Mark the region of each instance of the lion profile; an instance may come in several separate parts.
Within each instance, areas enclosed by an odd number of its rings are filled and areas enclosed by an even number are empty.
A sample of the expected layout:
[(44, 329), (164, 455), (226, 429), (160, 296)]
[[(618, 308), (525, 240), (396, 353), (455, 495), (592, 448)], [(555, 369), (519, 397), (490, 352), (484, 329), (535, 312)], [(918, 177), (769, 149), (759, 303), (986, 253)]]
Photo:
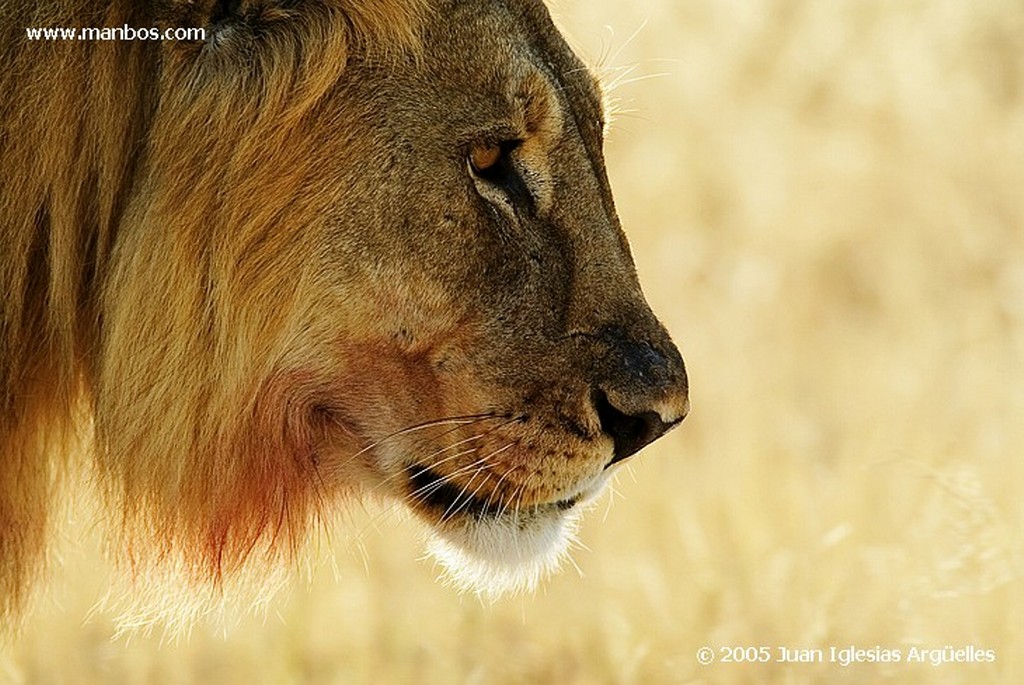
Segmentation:
[[(217, 584), (224, 577), (289, 561), (323, 514), (348, 497), (372, 496), (403, 502), (436, 531), (436, 551), (468, 585), (512, 589), (556, 563), (583, 502), (595, 497), (615, 465), (681, 421), (688, 410), (686, 373), (678, 351), (645, 302), (613, 204), (602, 157), (603, 115), (598, 84), (561, 38), (540, 0), (167, 0), (160, 2), (57, 0), (4, 3), (0, 113), (0, 472), (0, 614), (16, 617), (43, 564), (59, 480), (76, 445), (84, 447), (123, 556), (131, 566), (178, 564), (196, 584)], [(206, 38), (196, 41), (29, 41), (25, 26), (203, 26)]]

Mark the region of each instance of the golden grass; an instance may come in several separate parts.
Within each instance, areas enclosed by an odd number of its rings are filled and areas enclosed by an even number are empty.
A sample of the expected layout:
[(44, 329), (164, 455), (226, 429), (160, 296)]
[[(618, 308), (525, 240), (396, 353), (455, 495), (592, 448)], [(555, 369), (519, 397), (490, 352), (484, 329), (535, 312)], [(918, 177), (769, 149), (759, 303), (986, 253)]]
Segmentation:
[[(611, 177), (649, 299), (683, 349), (691, 375), (693, 413), (683, 427), (636, 458), (613, 498), (585, 520), (579, 575), (569, 569), (534, 596), (485, 605), (439, 586), (410, 525), (374, 511), (352, 513), (332, 529), (336, 572), (324, 563), (276, 597), (266, 617), (242, 618), (224, 635), (216, 624), (199, 623), (189, 638), (172, 643), (142, 633), (114, 639), (110, 614), (88, 615), (106, 589), (106, 574), (87, 524), (72, 525), (64, 564), (19, 641), (0, 656), (0, 683), (820, 683), (1024, 683), (1024, 584), (1021, 579), (1024, 506), (1024, 17), (1016, 0), (944, 2), (861, 0), (644, 0), (636, 3), (559, 0), (562, 21), (592, 58), (607, 58), (609, 80), (636, 64), (616, 91), (621, 111), (607, 146)], [(696, 650), (704, 645), (892, 648), (966, 646), (995, 650), (994, 664), (697, 664)]]

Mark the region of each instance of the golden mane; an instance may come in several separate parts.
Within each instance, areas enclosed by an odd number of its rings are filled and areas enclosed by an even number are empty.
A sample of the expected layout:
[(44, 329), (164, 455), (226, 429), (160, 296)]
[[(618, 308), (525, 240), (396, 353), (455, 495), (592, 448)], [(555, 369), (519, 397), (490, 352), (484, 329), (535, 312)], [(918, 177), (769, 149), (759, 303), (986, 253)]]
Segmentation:
[[(88, 441), (108, 503), (120, 513), (127, 542), (147, 541), (152, 547), (131, 561), (181, 554), (195, 578), (218, 578), (260, 551), (266, 561), (294, 550), (318, 508), (317, 479), (307, 463), (281, 463), (317, 427), (295, 417), (314, 408), (323, 389), (280, 377), (290, 365), (282, 357), (310, 320), (309, 305), (295, 298), (307, 277), (302, 236), (270, 231), (276, 224), (323, 210), (326, 195), (307, 164), (317, 108), (355, 52), (384, 60), (415, 54), (424, 3), (405, 0), (349, 0), (310, 2), (298, 18), (258, 0), (230, 4), (252, 21), (223, 31), (210, 23), (223, 3), (21, 2), (0, 5), (0, 62), (0, 293), (0, 519), (0, 619), (18, 614), (32, 579), (41, 573), (62, 461), (74, 442)], [(154, 42), (27, 41), (26, 26), (214, 26), (204, 43), (166, 47)], [(281, 265), (277, 280), (246, 281), (244, 266), (272, 258)], [(232, 225), (230, 240), (214, 228)], [(259, 36), (245, 29), (258, 22)]]

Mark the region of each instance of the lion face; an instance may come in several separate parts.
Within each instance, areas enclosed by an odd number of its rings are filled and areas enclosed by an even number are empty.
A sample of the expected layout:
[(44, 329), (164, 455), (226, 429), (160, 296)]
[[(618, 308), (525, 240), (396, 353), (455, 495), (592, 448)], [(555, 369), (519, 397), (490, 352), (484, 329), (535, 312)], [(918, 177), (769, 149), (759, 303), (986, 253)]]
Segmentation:
[[(14, 607), (43, 559), (57, 454), (87, 434), (95, 472), (133, 573), (170, 567), (213, 589), (230, 573), (255, 575), (300, 549), (312, 525), (345, 496), (376, 496), (408, 506), (436, 532), (433, 548), (464, 584), (493, 591), (528, 585), (565, 551), (578, 510), (599, 491), (614, 466), (684, 419), (688, 386), (681, 356), (644, 301), (603, 168), (601, 99), (596, 82), (559, 36), (540, 0), (171, 0), (157, 4), (63, 0), (46, 5), (56, 26), (99, 15), (111, 26), (206, 27), (204, 41), (11, 43), (0, 48), (11, 68), (1, 71), (0, 139), (0, 291), (13, 294), (0, 306), (0, 457), (12, 466), (1, 477), (0, 586)], [(10, 3), (0, 12), (10, 26), (34, 25), (35, 3)]]
[[(343, 114), (351, 135), (370, 143), (357, 178), (338, 172), (346, 210), (327, 215), (321, 228), (324, 254), (318, 271), (330, 298), (318, 358), (334, 362), (321, 379), (340, 388), (321, 405), (338, 428), (326, 434), (324, 473), (344, 482), (355, 458), (371, 492), (402, 500), (439, 533), (435, 549), (470, 586), (526, 582), (561, 554), (578, 510), (602, 488), (612, 467), (681, 421), (687, 412), (687, 380), (681, 356), (645, 302), (614, 207), (602, 156), (603, 119), (598, 84), (564, 43), (538, 2), (461, 3), (439, 10), (424, 29), (422, 61), (387, 71), (356, 63), (334, 97), (340, 112), (351, 102), (370, 103), (357, 115)], [(347, 211), (356, 196), (364, 212)]]

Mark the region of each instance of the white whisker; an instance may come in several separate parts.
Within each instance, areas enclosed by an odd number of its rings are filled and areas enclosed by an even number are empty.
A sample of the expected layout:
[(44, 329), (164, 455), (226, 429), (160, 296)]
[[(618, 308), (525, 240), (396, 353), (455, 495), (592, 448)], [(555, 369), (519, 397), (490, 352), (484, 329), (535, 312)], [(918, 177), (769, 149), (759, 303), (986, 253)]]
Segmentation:
[(415, 432), (439, 426), (456, 426), (451, 429), (455, 431), (458, 427), (468, 425), (489, 419), (508, 419), (508, 417), (492, 414), (479, 414), (444, 418), (429, 421), (404, 428), (387, 435), (362, 448), (349, 457), (350, 461), (378, 447), (386, 441)]

